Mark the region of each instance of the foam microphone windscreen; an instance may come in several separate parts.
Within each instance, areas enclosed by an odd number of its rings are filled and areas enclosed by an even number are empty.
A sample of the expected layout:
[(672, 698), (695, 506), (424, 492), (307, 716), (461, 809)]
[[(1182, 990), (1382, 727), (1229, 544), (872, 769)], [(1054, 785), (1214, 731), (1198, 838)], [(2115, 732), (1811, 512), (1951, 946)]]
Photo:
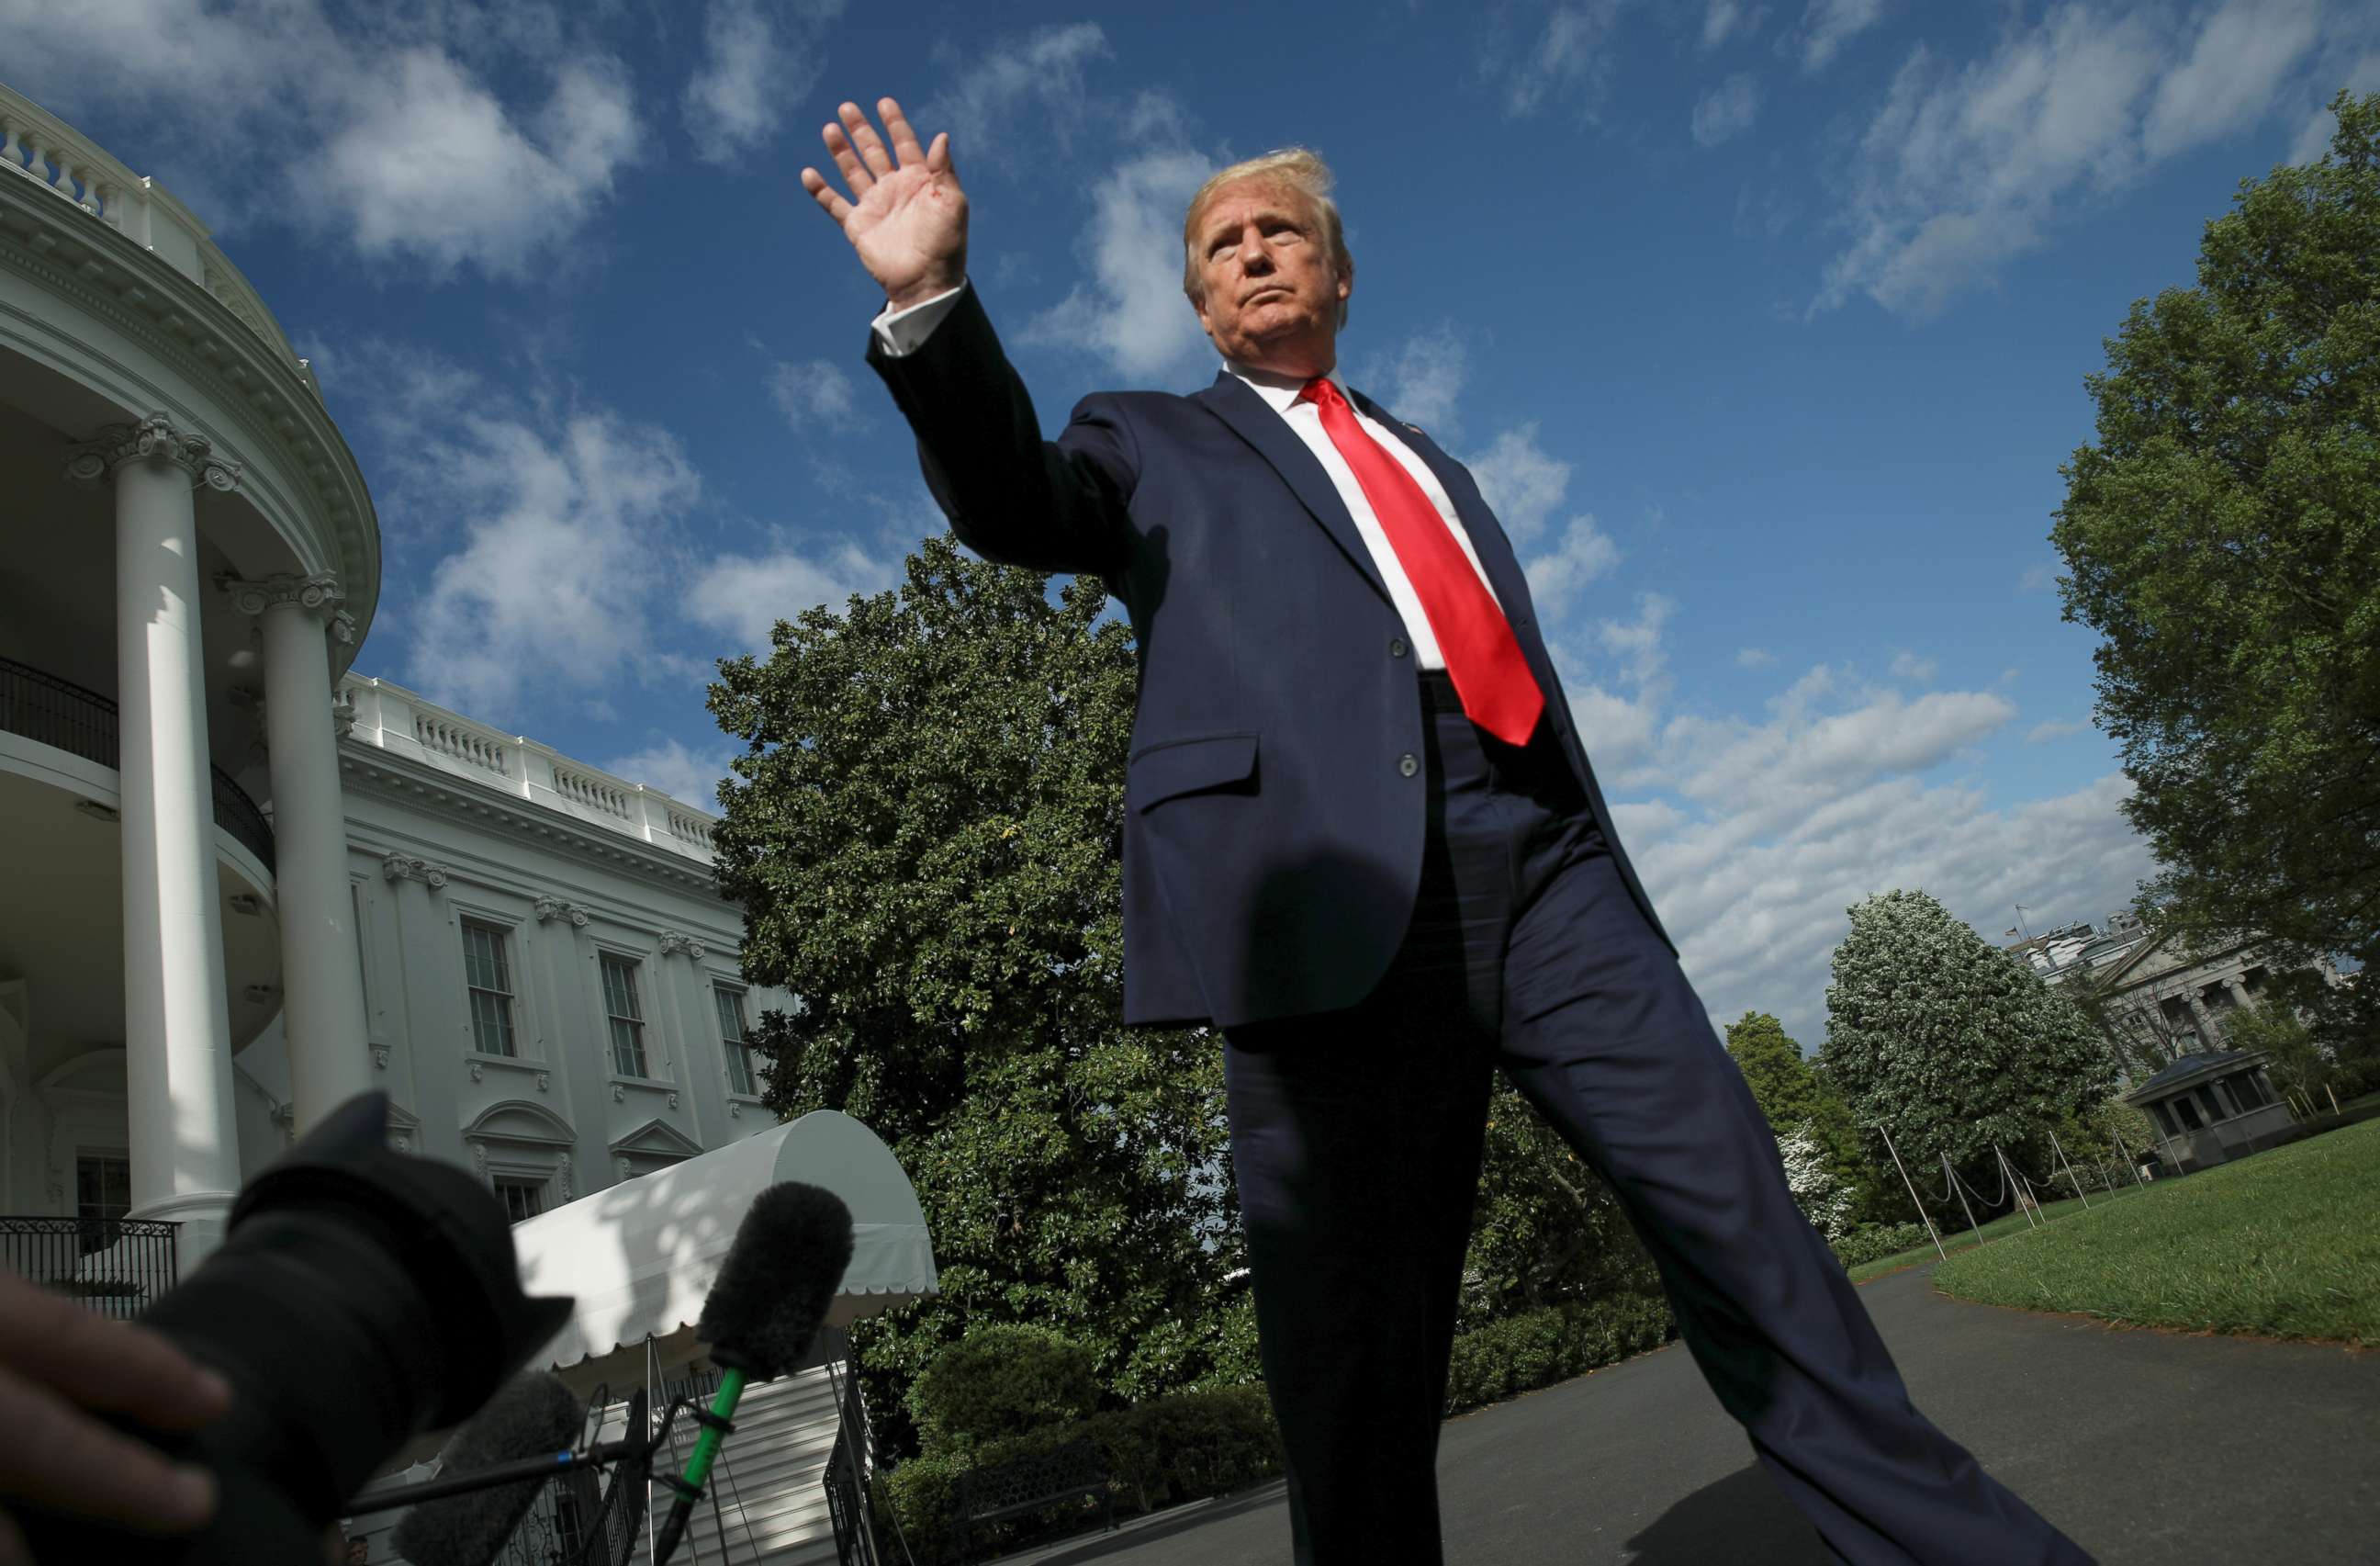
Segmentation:
[[(480, 1469), (547, 1454), (559, 1454), (573, 1446), (582, 1426), (577, 1401), (553, 1374), (540, 1371), (519, 1375), (499, 1390), (442, 1452), (442, 1477), (460, 1477)], [(542, 1476), (416, 1504), (404, 1515), (390, 1537), (395, 1552), (416, 1566), (483, 1566), (496, 1557), (534, 1502), (547, 1477)]]
[(742, 1221), (697, 1323), (697, 1337), (711, 1346), (713, 1361), (743, 1370), (752, 1380), (770, 1380), (797, 1366), (807, 1355), (850, 1263), (854, 1244), (853, 1219), (844, 1203), (828, 1190), (789, 1181), (762, 1191)]

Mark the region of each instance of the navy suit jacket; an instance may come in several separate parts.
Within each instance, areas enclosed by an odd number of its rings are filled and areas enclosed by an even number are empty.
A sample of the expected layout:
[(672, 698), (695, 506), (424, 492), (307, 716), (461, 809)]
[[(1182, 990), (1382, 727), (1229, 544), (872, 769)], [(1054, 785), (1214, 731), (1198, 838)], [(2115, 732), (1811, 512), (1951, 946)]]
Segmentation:
[[(1345, 506), (1315, 456), (1261, 397), (1228, 373), (1199, 394), (1099, 393), (1082, 400), (1057, 442), (1044, 441), (1029, 398), (970, 287), (917, 352), (891, 357), (871, 339), (868, 357), (917, 434), (926, 478), (959, 539), (986, 557), (1046, 571), (1099, 574), (1126, 609), (1138, 643), (1141, 679), (1124, 792), (1124, 1018), (1144, 1024), (1210, 1022), (1220, 1028), (1354, 1006), (1376, 987), (1404, 937), (1419, 885), (1428, 803), (1423, 713), (1406, 630)], [(1395, 428), (1444, 484), (1547, 698), (1548, 717), (1630, 890), (1657, 934), (1662, 930), (1615, 833), (1540, 634), (1519, 561), (1469, 473), (1426, 437), (1356, 394), (1366, 414)]]

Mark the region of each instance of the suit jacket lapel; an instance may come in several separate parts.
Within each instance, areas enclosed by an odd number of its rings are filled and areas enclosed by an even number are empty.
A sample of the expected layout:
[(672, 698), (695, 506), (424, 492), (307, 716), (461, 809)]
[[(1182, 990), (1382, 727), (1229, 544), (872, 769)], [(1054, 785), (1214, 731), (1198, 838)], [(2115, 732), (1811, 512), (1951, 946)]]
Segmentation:
[(1196, 396), (1266, 459), (1383, 599), (1389, 595), (1369, 551), (1326, 471), (1281, 417), (1245, 384), (1228, 373), (1220, 373), (1214, 385)]

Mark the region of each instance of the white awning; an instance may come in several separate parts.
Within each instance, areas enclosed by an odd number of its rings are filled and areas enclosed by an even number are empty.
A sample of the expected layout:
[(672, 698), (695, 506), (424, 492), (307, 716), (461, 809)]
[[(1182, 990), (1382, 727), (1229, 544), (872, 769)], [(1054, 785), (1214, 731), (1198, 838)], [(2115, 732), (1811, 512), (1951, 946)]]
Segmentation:
[(552, 1369), (583, 1396), (601, 1381), (619, 1389), (643, 1382), (648, 1366), (647, 1340), (652, 1340), (652, 1362), (664, 1371), (701, 1357), (693, 1328), (741, 1220), (763, 1189), (790, 1180), (821, 1187), (840, 1196), (854, 1216), (854, 1252), (824, 1325), (836, 1327), (938, 1291), (936, 1266), (921, 1208), (907, 1176), (884, 1144), (860, 1121), (823, 1109), (650, 1174), (626, 1181), (517, 1224), (512, 1230), (524, 1288), (530, 1295), (570, 1293), (577, 1301), (571, 1321), (529, 1363)]

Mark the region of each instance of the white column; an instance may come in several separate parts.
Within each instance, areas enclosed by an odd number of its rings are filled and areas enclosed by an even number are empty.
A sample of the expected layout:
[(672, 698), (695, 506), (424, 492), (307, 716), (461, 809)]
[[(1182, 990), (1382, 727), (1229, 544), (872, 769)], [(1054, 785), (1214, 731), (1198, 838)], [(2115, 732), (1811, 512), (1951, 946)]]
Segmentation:
[(154, 413), (138, 424), (111, 426), (69, 456), (68, 475), (81, 482), (110, 481), (115, 497), (128, 1114), (132, 1217), (178, 1220), (184, 1273), (218, 1243), (239, 1179), (203, 677), (193, 488), (200, 482), (225, 491), (237, 485), (237, 468), (214, 459), (210, 443)]
[(352, 895), (329, 672), (331, 641), (350, 642), (354, 633), (335, 576), (326, 572), (308, 576), (278, 575), (261, 581), (223, 581), (237, 608), (261, 620), (268, 742), (285, 1005), (296, 1132), (300, 1137), (348, 1099), (373, 1087)]

